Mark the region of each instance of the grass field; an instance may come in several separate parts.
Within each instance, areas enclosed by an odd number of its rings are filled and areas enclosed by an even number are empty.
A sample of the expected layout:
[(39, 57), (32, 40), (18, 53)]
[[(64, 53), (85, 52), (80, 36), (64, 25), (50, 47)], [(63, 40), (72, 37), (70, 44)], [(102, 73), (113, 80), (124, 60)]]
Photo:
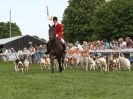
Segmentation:
[(30, 69), (29, 71), (25, 73), (15, 72), (13, 67), (11, 63), (4, 63), (0, 62), (0, 99), (133, 99), (133, 71), (130, 72), (126, 71), (121, 71), (105, 73), (106, 72), (101, 73), (100, 71), (93, 72), (93, 71), (86, 72), (82, 70), (77, 69), (73, 70), (66, 70), (62, 73), (57, 72), (52, 74), (50, 71), (43, 70), (43, 71), (40, 70), (37, 65), (30, 65)]

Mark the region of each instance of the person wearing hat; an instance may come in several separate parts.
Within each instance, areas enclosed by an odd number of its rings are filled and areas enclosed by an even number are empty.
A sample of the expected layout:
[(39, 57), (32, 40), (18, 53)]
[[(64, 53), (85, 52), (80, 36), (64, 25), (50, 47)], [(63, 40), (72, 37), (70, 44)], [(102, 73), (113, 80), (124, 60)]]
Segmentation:
[[(56, 32), (56, 36), (62, 43), (64, 54), (66, 49), (64, 38), (63, 40), (62, 32), (63, 28), (62, 24), (58, 23), (58, 18), (57, 17), (53, 17), (53, 23), (52, 27), (55, 27)], [(47, 48), (47, 52), (44, 54), (48, 54), (49, 52), (49, 48)]]

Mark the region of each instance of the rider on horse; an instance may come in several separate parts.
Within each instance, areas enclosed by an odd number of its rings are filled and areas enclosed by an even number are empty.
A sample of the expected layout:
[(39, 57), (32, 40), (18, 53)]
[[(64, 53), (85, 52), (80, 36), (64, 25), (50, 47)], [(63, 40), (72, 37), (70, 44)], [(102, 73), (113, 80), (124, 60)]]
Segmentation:
[[(57, 17), (53, 17), (53, 21), (54, 25), (53, 23), (52, 27), (55, 27), (56, 33), (56, 37), (61, 41), (63, 48), (64, 54), (65, 52), (65, 48), (66, 50), (65, 43), (65, 42), (62, 36), (62, 31), (63, 27), (62, 24), (58, 23), (58, 18)], [(50, 50), (49, 43), (47, 45), (47, 52), (44, 54), (48, 54)]]

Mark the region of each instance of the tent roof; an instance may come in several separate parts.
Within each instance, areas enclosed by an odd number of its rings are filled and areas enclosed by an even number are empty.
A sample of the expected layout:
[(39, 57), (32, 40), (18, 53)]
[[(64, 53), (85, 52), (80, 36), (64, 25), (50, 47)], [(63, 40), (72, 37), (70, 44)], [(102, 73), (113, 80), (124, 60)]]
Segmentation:
[[(0, 45), (5, 44), (9, 42), (13, 41), (26, 36), (30, 36), (28, 35), (24, 35), (22, 36), (17, 36), (8, 38), (0, 39)], [(36, 37), (35, 39), (37, 39)], [(34, 37), (33, 36), (33, 38), (34, 38)]]

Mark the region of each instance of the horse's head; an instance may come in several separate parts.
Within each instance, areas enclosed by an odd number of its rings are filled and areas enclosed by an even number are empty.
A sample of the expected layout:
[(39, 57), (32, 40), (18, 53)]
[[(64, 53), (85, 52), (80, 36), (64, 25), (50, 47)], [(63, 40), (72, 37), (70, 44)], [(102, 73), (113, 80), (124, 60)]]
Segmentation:
[(54, 25), (52, 26), (50, 26), (49, 29), (49, 38), (50, 40), (56, 37), (56, 29)]

